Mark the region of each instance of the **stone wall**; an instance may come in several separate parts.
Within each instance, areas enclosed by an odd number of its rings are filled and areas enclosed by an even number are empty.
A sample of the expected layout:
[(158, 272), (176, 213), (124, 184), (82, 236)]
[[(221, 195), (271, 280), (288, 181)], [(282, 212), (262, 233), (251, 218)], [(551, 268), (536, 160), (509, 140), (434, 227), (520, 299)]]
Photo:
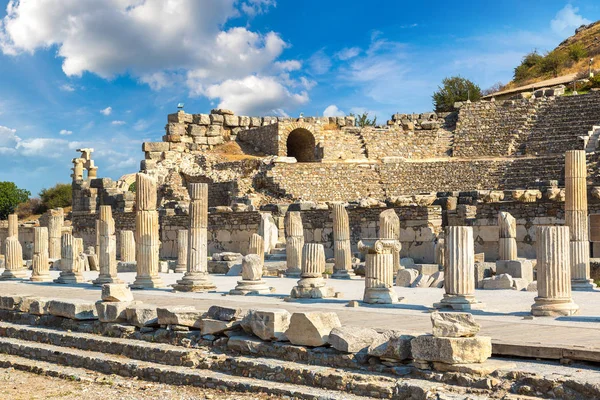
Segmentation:
[[(23, 253), (23, 258), (28, 260), (32, 259), (33, 251), (33, 245), (34, 235), (32, 226), (19, 226), (19, 241), (22, 247)], [(8, 225), (7, 221), (0, 221), (0, 254), (5, 255), (5, 249), (4, 244), (8, 234)]]

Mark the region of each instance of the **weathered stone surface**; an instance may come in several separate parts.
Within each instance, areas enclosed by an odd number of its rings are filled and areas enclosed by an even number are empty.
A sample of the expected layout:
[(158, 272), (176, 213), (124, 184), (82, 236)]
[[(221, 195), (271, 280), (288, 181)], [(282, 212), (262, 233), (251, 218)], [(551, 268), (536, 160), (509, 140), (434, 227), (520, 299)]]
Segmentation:
[(419, 275), (418, 271), (414, 269), (408, 268), (399, 270), (396, 276), (396, 280), (395, 282), (396, 286), (403, 287), (409, 287), (412, 285)]
[(430, 287), (435, 288), (440, 288), (443, 286), (444, 280), (444, 273), (443, 271), (439, 271), (431, 275), (430, 281), (431, 279)]
[(513, 278), (513, 289), (519, 291), (526, 291), (529, 284), (530, 283), (526, 280), (528, 279), (520, 278)]
[(238, 319), (242, 316), (242, 310), (239, 308), (234, 308), (219, 306), (211, 306), (208, 311), (207, 316), (212, 319), (223, 321), (232, 321)]
[(241, 323), (242, 328), (247, 332), (255, 335), (264, 340), (276, 341), (285, 338), (285, 333), (289, 327), (291, 315), (287, 310), (281, 309), (262, 309), (260, 310), (250, 310), (242, 320)]
[(243, 258), (241, 267), (242, 279), (247, 280), (261, 280), (263, 273), (263, 263), (260, 256), (256, 254), (249, 254)]
[(127, 307), (126, 310), (127, 319), (129, 323), (138, 327), (154, 326), (158, 326), (158, 318), (156, 306), (140, 304), (137, 304), (132, 306)]
[(392, 330), (388, 330), (376, 336), (373, 342), (368, 349), (368, 354), (382, 359), (399, 361), (411, 358), (411, 342), (415, 337), (410, 335), (405, 335), (398, 331)]
[(95, 303), (78, 300), (52, 300), (48, 305), (48, 310), (49, 314), (75, 320), (90, 320), (97, 319), (97, 315)]
[(410, 286), (414, 288), (418, 287), (422, 288), (425, 287), (429, 287), (430, 275), (423, 274), (421, 274), (420, 273)]
[(170, 307), (158, 307), (157, 311), (158, 325), (177, 325), (200, 329), (203, 312), (198, 310), (191, 306), (174, 306)]
[(533, 281), (533, 266), (531, 260), (512, 260), (510, 261), (498, 261), (496, 264), (496, 273), (500, 275), (501, 274), (509, 274), (513, 278), (524, 278), (529, 282)]
[(489, 290), (493, 290), (512, 289), (513, 285), (513, 280), (511, 276), (507, 274), (496, 275), (496, 276), (492, 278), (484, 279), (483, 284), (483, 289)]
[(345, 326), (338, 328), (334, 328), (329, 335), (329, 341), (332, 347), (337, 350), (349, 353), (355, 353), (367, 350), (379, 334), (374, 329), (349, 326)]
[(223, 333), (230, 330), (238, 328), (240, 325), (240, 321), (225, 321), (207, 318), (201, 319), (201, 325), (200, 327), (202, 335), (214, 335)]
[(538, 290), (538, 288), (537, 281), (532, 281), (534, 282), (529, 283), (526, 289), (526, 291), (533, 292), (537, 292)]
[(292, 344), (310, 346), (321, 346), (329, 343), (329, 335), (332, 329), (341, 326), (338, 316), (335, 312), (300, 312), (292, 314), (289, 327), (285, 334)]
[(471, 337), (476, 335), (480, 329), (480, 325), (476, 323), (471, 313), (457, 313), (435, 312), (431, 314), (431, 320), (433, 327), (433, 336), (438, 337)]
[(29, 309), (29, 313), (36, 315), (47, 315), (49, 314), (48, 307), (49, 303), (53, 300), (49, 298), (34, 298), (36, 299), (31, 302)]
[(102, 301), (113, 302), (130, 302), (134, 300), (133, 294), (126, 284), (103, 284), (102, 287)]
[(133, 306), (143, 304), (138, 301), (123, 302), (123, 301), (116, 302), (112, 302), (98, 301), (96, 304), (96, 308), (98, 315), (98, 319), (102, 322), (127, 322), (127, 308)]
[(482, 336), (463, 338), (435, 337), (431, 335), (423, 335), (414, 338), (411, 343), (412, 353), (414, 360), (421, 360), (437, 362), (443, 362), (449, 364), (482, 363), (486, 361), (491, 356), (492, 352), (491, 338)]

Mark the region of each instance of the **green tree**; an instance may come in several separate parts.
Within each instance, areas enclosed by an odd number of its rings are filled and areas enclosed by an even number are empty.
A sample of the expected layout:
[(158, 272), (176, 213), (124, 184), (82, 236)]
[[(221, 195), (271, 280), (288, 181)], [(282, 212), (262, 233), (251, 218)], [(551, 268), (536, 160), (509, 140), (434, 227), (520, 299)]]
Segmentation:
[(587, 51), (584, 46), (580, 43), (575, 43), (569, 47), (568, 51), (568, 55), (570, 59), (576, 62), (577, 62), (584, 58), (588, 55)]
[(12, 214), (20, 203), (26, 202), (31, 194), (30, 192), (24, 189), (21, 189), (16, 186), (15, 183), (5, 181), (0, 183), (0, 219), (7, 219), (9, 214)]
[(445, 78), (442, 82), (442, 86), (438, 86), (438, 91), (434, 92), (432, 97), (434, 107), (436, 112), (450, 112), (454, 110), (454, 103), (467, 100), (476, 101), (481, 98), (481, 88), (471, 81), (460, 76), (453, 76), (455, 77)]
[(514, 81), (521, 81), (529, 79), (538, 76), (540, 73), (539, 69), (544, 57), (534, 50), (523, 57), (521, 64), (514, 69)]
[(553, 51), (546, 54), (542, 61), (540, 65), (540, 69), (542, 73), (547, 73), (551, 72), (556, 78), (567, 60), (567, 55), (563, 52)]
[(72, 205), (72, 188), (70, 184), (57, 183), (54, 187), (42, 189), (42, 190), (39, 194), (42, 204), (42, 213), (49, 209), (60, 207), (67, 207)]
[(369, 113), (367, 112), (363, 112), (362, 114), (358, 115), (351, 113), (348, 115), (355, 118), (355, 125), (360, 127), (363, 128), (366, 126), (375, 126), (376, 124), (377, 119), (376, 115), (373, 119), (369, 119)]

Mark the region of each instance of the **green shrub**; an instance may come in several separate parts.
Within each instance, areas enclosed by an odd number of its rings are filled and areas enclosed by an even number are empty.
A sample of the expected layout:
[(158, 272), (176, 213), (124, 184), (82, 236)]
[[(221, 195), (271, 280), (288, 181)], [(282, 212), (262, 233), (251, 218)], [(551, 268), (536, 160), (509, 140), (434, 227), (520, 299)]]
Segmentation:
[(42, 190), (39, 194), (42, 202), (43, 213), (49, 209), (61, 207), (67, 207), (72, 205), (72, 188), (70, 184), (66, 184), (58, 183), (54, 187)]
[(584, 58), (588, 55), (587, 51), (583, 46), (581, 43), (576, 43), (572, 45), (571, 45), (568, 50), (568, 55), (570, 59), (576, 62), (577, 62)]
[(547, 53), (540, 64), (540, 71), (543, 73), (552, 73), (554, 77), (558, 75), (560, 71), (564, 66), (567, 59), (566, 53), (557, 51), (554, 51)]
[(24, 219), (37, 214), (41, 214), (43, 207), (40, 198), (30, 198), (25, 202), (21, 203), (16, 207), (15, 212), (18, 216), (19, 219)]
[(27, 201), (31, 193), (27, 190), (18, 188), (14, 183), (5, 181), (0, 183), (0, 219), (7, 219), (9, 214), (13, 213), (18, 205)]
[(450, 112), (454, 110), (454, 103), (460, 101), (465, 101), (469, 99), (472, 101), (478, 101), (481, 97), (481, 88), (469, 80), (455, 75), (454, 77), (446, 78), (442, 81), (442, 86), (439, 86), (437, 91), (432, 95), (433, 103), (436, 112)]

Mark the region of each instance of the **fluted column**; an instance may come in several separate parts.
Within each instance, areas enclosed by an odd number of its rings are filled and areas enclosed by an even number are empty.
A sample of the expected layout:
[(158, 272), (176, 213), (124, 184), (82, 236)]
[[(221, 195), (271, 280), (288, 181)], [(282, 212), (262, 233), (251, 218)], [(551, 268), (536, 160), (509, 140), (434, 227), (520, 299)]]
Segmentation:
[(93, 281), (93, 285), (98, 285), (114, 283), (123, 283), (117, 276), (116, 244), (115, 223), (112, 214), (111, 206), (107, 205), (101, 205), (99, 211), (99, 222), (98, 226), (99, 230), (99, 252), (98, 256), (99, 264), (99, 275), (97, 279)]
[(32, 261), (32, 274), (30, 280), (36, 282), (51, 282), (52, 279), (49, 273), (49, 232), (47, 227), (34, 227), (34, 245)]
[(303, 226), (300, 212), (294, 211), (288, 213), (285, 221), (287, 238), (286, 236), (286, 253), (287, 261), (286, 276), (291, 277), (297, 277), (301, 274), (302, 260), (302, 252), (304, 244), (304, 237)]
[(187, 271), (182, 279), (178, 281), (174, 288), (179, 291), (188, 291), (199, 292), (216, 289), (208, 272), (207, 260), (208, 254), (207, 250), (208, 242), (208, 185), (204, 183), (193, 183), (189, 185), (190, 203), (189, 207), (190, 223), (188, 231), (188, 250)]
[(271, 293), (271, 289), (262, 278), (263, 270), (262, 262), (258, 254), (248, 254), (242, 258), (242, 280), (238, 281), (235, 289), (231, 290), (229, 294), (233, 295), (264, 294)]
[(187, 230), (177, 230), (177, 263), (175, 267), (175, 271), (173, 272), (180, 273), (186, 273), (187, 269), (188, 246), (189, 234)]
[(5, 280), (22, 279), (27, 278), (28, 272), (23, 263), (23, 256), (22, 247), (17, 236), (8, 236), (4, 242), (5, 269), (0, 277), (0, 280)]
[(474, 251), (474, 246), (473, 231), (472, 227), (460, 226), (448, 226), (446, 230), (445, 238), (446, 242), (445, 252), (446, 262), (444, 278), (444, 283), (445, 293), (443, 298), (440, 303), (433, 304), (435, 308), (451, 308), (456, 310), (483, 309), (483, 304), (475, 300)]
[(301, 277), (296, 286), (292, 289), (290, 298), (327, 298), (334, 297), (335, 293), (333, 288), (326, 286), (326, 282), (323, 277), (325, 269), (325, 256), (323, 244), (308, 243), (303, 246), (302, 260)]
[(570, 245), (571, 281), (573, 290), (592, 290), (596, 286), (590, 278), (589, 253), (588, 222), (586, 153), (585, 150), (570, 150), (565, 153), (565, 225), (569, 227), (570, 231)]
[(350, 279), (355, 276), (352, 266), (352, 257), (350, 237), (349, 217), (344, 203), (335, 203), (332, 205), (333, 223), (333, 236), (334, 258), (335, 260), (333, 273), (331, 277), (335, 279)]
[(64, 223), (64, 212), (62, 208), (57, 208), (49, 210), (48, 228), (49, 244), (49, 258), (54, 260), (61, 258), (61, 238), (62, 230)]
[(516, 260), (517, 258), (516, 226), (516, 220), (509, 212), (499, 212), (498, 216), (499, 236), (499, 260)]
[(80, 255), (78, 242), (71, 233), (63, 233), (61, 237), (61, 258), (60, 262), (61, 270), (60, 276), (55, 281), (56, 283), (65, 284), (81, 283), (86, 281), (84, 279), (80, 259)]
[[(396, 213), (393, 209), (389, 209), (384, 211), (380, 214), (380, 219), (379, 238), (384, 239), (395, 240), (399, 242), (400, 228), (400, 222), (399, 218)], [(400, 263), (400, 246), (397, 251), (394, 249), (393, 263), (393, 271), (396, 272), (401, 268)]]
[(436, 264), (443, 267), (445, 266), (445, 238), (443, 232), (438, 235), (434, 250), (434, 256), (435, 264)]
[(579, 307), (571, 300), (571, 288), (570, 247), (569, 226), (538, 226), (537, 231), (536, 251), (537, 257), (537, 281), (538, 295), (532, 308), (532, 314), (538, 316), (563, 316), (577, 314)]
[(262, 236), (256, 233), (251, 235), (250, 240), (248, 254), (257, 254), (260, 258), (264, 266), (264, 241)]
[(7, 237), (13, 237), (13, 236), (18, 238), (18, 218), (17, 214), (9, 214), (8, 217), (8, 232)]
[(362, 239), (358, 244), (359, 250), (365, 254), (365, 287), (363, 299), (364, 303), (377, 304), (388, 304), (400, 301), (394, 288), (394, 266), (395, 262), (394, 258), (399, 252), (401, 248), (400, 241), (393, 239)]
[(136, 261), (135, 255), (136, 251), (136, 247), (134, 233), (135, 232), (126, 230), (127, 231), (121, 231), (121, 261), (129, 263)]
[(158, 213), (156, 209), (157, 203), (157, 187), (155, 179), (146, 174), (138, 173), (136, 177), (136, 248), (137, 274), (134, 282), (130, 287), (137, 289), (163, 287), (163, 283), (158, 274), (159, 262), (159, 252), (160, 246)]

